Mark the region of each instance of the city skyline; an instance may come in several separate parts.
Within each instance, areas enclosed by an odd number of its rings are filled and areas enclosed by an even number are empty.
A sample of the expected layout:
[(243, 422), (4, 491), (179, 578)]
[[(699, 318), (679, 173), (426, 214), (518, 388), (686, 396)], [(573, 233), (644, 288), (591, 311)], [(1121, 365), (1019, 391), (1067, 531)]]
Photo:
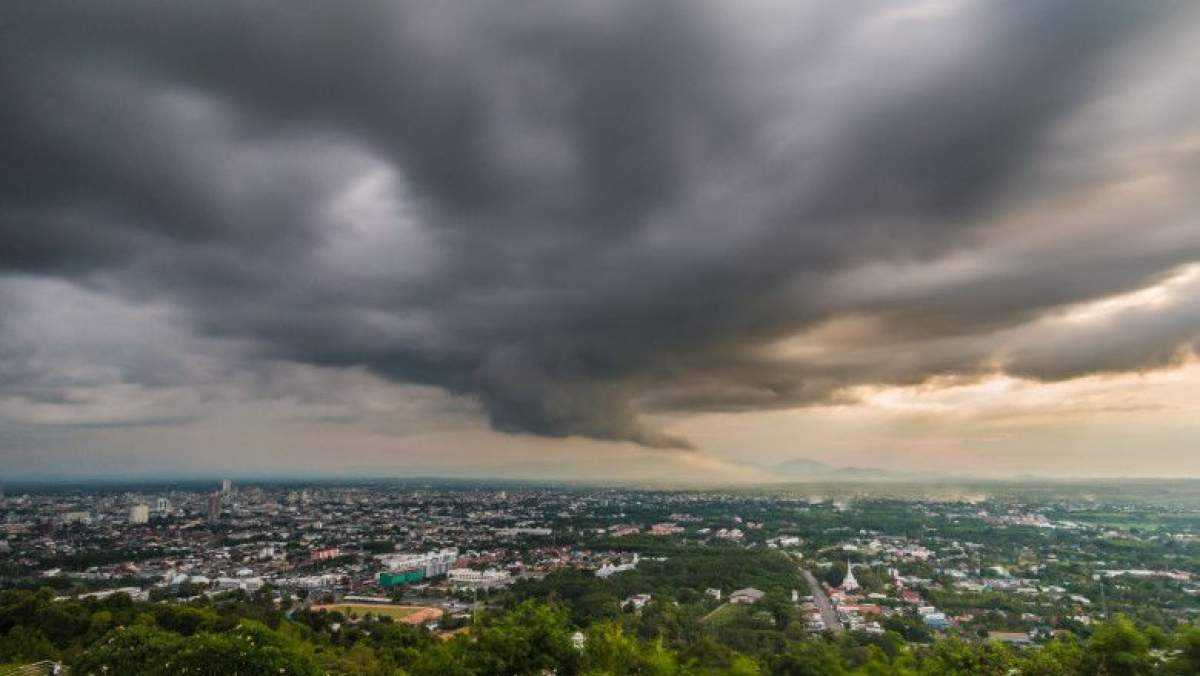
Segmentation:
[(0, 85), (7, 102), (0, 130), (0, 476), (6, 480), (136, 476), (435, 476), (758, 483), (779, 479), (778, 466), (799, 459), (902, 476), (1200, 478), (1200, 200), (1194, 188), (1200, 175), (1200, 7), (1170, 2), (664, 2), (512, 3), (510, 7), (374, 1), (305, 8), (279, 3), (20, 3), (0, 10)]

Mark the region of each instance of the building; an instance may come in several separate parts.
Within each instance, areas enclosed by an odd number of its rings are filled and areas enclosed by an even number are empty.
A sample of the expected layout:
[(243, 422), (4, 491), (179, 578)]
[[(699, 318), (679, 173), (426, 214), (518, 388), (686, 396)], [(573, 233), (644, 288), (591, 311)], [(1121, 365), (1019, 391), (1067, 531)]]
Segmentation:
[(676, 524), (667, 522), (669, 523), (660, 523), (652, 525), (648, 534), (655, 536), (665, 536), (679, 534), (685, 532), (685, 528)]
[(629, 597), (622, 603), (622, 607), (632, 607), (633, 610), (640, 611), (652, 598), (651, 594), (636, 594)]
[(61, 520), (63, 524), (81, 524), (86, 525), (92, 523), (92, 516), (89, 512), (83, 511), (71, 511), (63, 514)]
[(214, 492), (209, 495), (208, 504), (208, 519), (210, 523), (214, 523), (220, 520), (221, 514), (221, 493), (217, 492)]
[(377, 578), (378, 584), (382, 587), (387, 588), (406, 585), (422, 581), (425, 577), (424, 569), (409, 569), (411, 570), (389, 571), (380, 572)]
[(451, 569), (447, 575), (452, 585), (474, 589), (487, 589), (506, 586), (513, 583), (512, 575), (506, 571), (491, 569), (480, 571), (467, 568)]
[(163, 497), (159, 497), (156, 501), (155, 511), (161, 514), (165, 514), (171, 510), (171, 504), (168, 498)]
[(221, 495), (228, 495), (232, 493), (234, 489), (234, 485), (232, 479), (222, 479), (221, 484)]
[(253, 593), (261, 589), (265, 585), (261, 577), (252, 577), (238, 578), (220, 577), (215, 580), (215, 585), (218, 591), (223, 591), (242, 590)]
[(719, 588), (708, 588), (705, 592), (707, 595), (719, 601), (722, 597), (722, 590)]
[(757, 602), (765, 596), (765, 592), (752, 588), (745, 588), (731, 593), (728, 598), (729, 603), (736, 604), (752, 604)]
[(641, 530), (641, 527), (637, 525), (614, 525), (609, 528), (609, 535), (613, 537), (621, 537), (638, 534)]
[(552, 529), (543, 527), (513, 527), (511, 528), (500, 528), (495, 531), (497, 537), (513, 538), (525, 536), (530, 537), (547, 537), (552, 535)]
[(920, 614), (926, 626), (936, 630), (945, 630), (949, 628), (949, 620), (945, 614), (941, 612), (929, 612)]
[(443, 549), (417, 554), (395, 554), (381, 555), (376, 557), (388, 572), (396, 573), (408, 571), (420, 570), (423, 578), (430, 578), (442, 576), (448, 573), (458, 557), (458, 548), (445, 548)]
[(596, 577), (607, 578), (614, 574), (635, 569), (639, 562), (639, 556), (635, 552), (632, 559), (629, 563), (623, 563), (615, 565), (605, 562), (595, 573)]
[(341, 554), (340, 549), (336, 547), (329, 547), (311, 551), (310, 557), (312, 561), (321, 561), (333, 559), (339, 557)]
[(858, 590), (860, 586), (853, 573), (853, 564), (847, 563), (847, 572), (841, 586), (842, 590), (846, 592), (852, 592)]
[(149, 520), (149, 509), (148, 505), (142, 504), (136, 504), (131, 507), (129, 515), (129, 524), (146, 524)]
[[(135, 601), (147, 601), (149, 598), (149, 591), (144, 591), (138, 587), (121, 587), (123, 588), (111, 589), (81, 594), (76, 598), (81, 599), (93, 599), (102, 600), (110, 597), (116, 594), (125, 594)], [(59, 597), (55, 600), (65, 599), (70, 597)]]

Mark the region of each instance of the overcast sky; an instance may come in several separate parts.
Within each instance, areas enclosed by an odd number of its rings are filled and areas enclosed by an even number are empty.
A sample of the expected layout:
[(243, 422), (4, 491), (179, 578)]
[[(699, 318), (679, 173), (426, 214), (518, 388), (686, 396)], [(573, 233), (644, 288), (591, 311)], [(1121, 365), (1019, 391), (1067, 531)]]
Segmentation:
[(800, 456), (841, 464), (996, 475), (1200, 476), (1200, 4), (1162, 1), (699, 2), (650, 0), (566, 2), (178, 2), (12, 0), (0, 10), (0, 474), (12, 477), (171, 472), (500, 472), (527, 476), (763, 478), (757, 467)]

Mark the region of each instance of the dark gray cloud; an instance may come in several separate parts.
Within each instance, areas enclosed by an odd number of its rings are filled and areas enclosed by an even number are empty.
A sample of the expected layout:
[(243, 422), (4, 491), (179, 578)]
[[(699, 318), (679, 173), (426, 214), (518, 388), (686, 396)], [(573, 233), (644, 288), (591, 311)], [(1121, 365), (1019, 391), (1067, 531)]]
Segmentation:
[[(1179, 94), (1196, 77), (1162, 63), (1187, 63), (1199, 24), (1185, 4), (1109, 2), (732, 4), (666, 2), (338, 3), (302, 8), (289, 3), (17, 2), (0, 9), (0, 276), (9, 309), (36, 301), (29, 279), (59, 279), (131, 305), (167, 308), (174, 338), (143, 354), (125, 354), (100, 377), (57, 368), (0, 318), (0, 367), (9, 397), (56, 397), (84, 383), (174, 387), (281, 360), (330, 368), (360, 368), (398, 383), (429, 385), (478, 399), (496, 430), (688, 447), (639, 420), (644, 411), (741, 410), (829, 401), (854, 384), (919, 382), (935, 374), (981, 374), (1002, 367), (1030, 377), (1056, 378), (1165, 363), (1196, 339), (1200, 318), (1187, 305), (1136, 338), (1113, 326), (1073, 333), (1085, 346), (1065, 365), (1037, 322), (1057, 309), (1154, 284), (1200, 256), (1195, 200), (1184, 188), (1197, 175), (1194, 102)], [(105, 355), (83, 339), (74, 354), (103, 362)], [(1130, 196), (1098, 211), (1088, 206), (1126, 188)], [(71, 354), (70, 321), (62, 321), (56, 340)], [(831, 321), (860, 327), (829, 337)], [(38, 316), (55, 316), (50, 298)], [(1132, 96), (1146, 106), (1121, 109)]]

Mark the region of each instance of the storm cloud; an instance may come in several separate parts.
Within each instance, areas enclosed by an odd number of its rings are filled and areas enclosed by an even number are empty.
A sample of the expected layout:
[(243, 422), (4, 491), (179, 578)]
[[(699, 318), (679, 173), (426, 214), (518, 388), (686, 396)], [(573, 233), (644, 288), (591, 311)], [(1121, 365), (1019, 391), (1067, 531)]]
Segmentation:
[[(794, 407), (842, 400), (856, 387), (1004, 373), (1049, 380), (1165, 366), (1195, 352), (1200, 323), (1187, 266), (1200, 260), (1200, 70), (1200, 14), (1186, 2), (703, 3), (638, 0), (570, 3), (382, 2), (297, 3), (12, 2), (0, 12), (0, 393), (10, 417), (40, 401), (68, 407), (79, 393), (182, 391), (293, 363), (329, 373), (344, 369), (403, 385), (431, 386), (476, 401), (494, 429), (554, 437), (579, 436), (677, 449), (691, 444), (643, 422), (642, 415)], [(1096, 302), (1164, 285), (1167, 300), (1078, 321), (1070, 314)], [(285, 397), (288, 386), (263, 375), (254, 396)]]

